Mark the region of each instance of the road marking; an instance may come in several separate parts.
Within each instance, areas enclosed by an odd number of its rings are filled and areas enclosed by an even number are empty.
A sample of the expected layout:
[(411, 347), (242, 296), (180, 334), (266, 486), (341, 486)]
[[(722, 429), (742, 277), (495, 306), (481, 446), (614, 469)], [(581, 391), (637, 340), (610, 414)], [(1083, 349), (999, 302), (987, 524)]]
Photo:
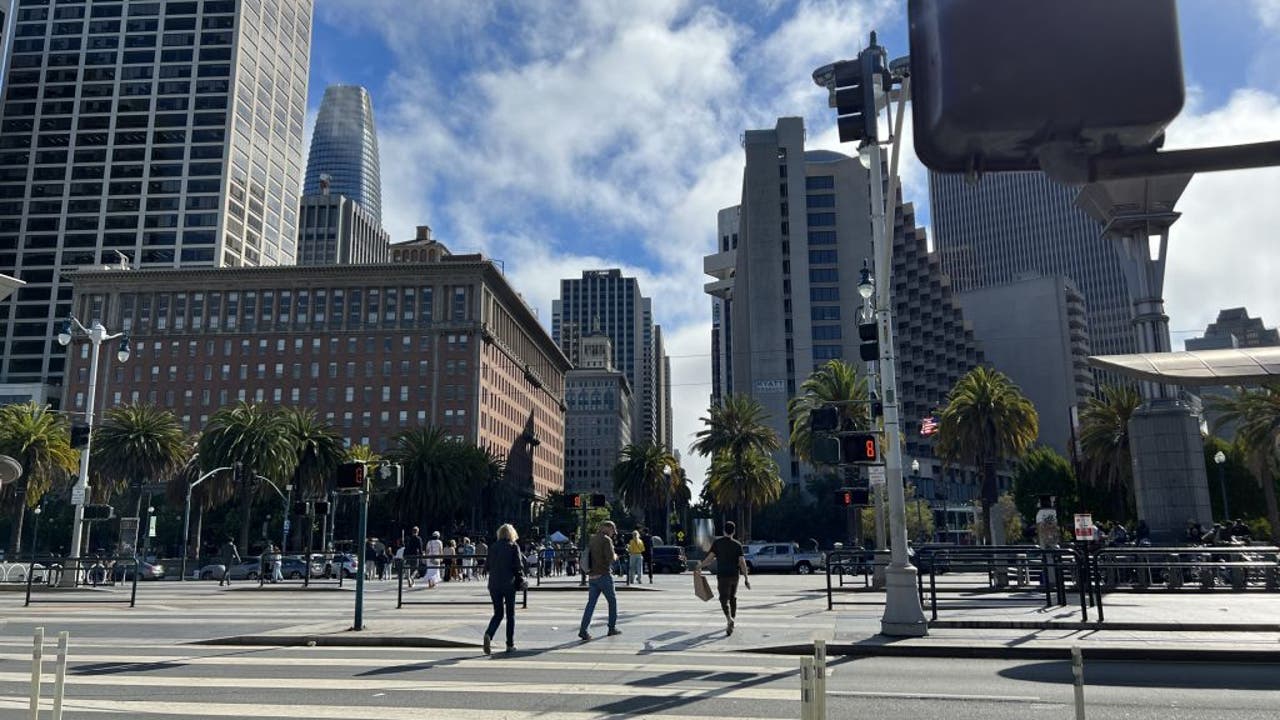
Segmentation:
[(1016, 703), (1037, 702), (1044, 702), (1039, 696), (1021, 696), (941, 693), (902, 692), (878, 691), (854, 691), (828, 690), (826, 694), (830, 697), (894, 698), (899, 699), (982, 701), (993, 702), (1012, 702)]

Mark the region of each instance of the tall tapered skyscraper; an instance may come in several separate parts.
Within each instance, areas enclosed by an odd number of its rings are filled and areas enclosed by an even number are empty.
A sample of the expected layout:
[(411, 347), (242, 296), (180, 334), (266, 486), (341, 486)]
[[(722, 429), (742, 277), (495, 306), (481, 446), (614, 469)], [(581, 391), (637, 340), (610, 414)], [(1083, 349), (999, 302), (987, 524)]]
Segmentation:
[[(16, 8), (0, 132), (0, 274), (12, 274), (28, 283), (0, 306), (0, 382), (32, 387), (31, 395), (48, 396), (35, 388), (61, 385), (66, 350), (56, 344), (57, 329), (71, 311), (72, 286), (67, 274), (83, 265), (123, 262), (148, 267), (293, 264), (297, 231), (297, 191), (302, 178), (303, 132), (313, 8), (313, 0), (87, 0), (81, 3), (25, 0)], [(106, 316), (105, 300), (91, 304), (92, 314), (78, 318), (87, 325)]]
[(381, 193), (379, 156), (371, 98), (365, 87), (349, 85), (333, 85), (326, 88), (312, 137), (303, 191), (304, 195), (323, 195), (322, 180), (328, 179), (327, 194), (346, 196), (356, 201), (379, 222), (381, 222)]

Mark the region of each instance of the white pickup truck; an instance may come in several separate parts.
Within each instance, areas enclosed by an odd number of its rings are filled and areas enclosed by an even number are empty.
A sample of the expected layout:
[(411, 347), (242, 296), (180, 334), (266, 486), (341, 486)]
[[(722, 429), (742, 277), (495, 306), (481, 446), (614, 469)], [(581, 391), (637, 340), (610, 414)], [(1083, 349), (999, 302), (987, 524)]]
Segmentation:
[(797, 543), (753, 543), (748, 547), (745, 559), (749, 570), (753, 572), (770, 570), (787, 572), (794, 571), (800, 574), (809, 574), (825, 566), (825, 555), (820, 552), (803, 552)]

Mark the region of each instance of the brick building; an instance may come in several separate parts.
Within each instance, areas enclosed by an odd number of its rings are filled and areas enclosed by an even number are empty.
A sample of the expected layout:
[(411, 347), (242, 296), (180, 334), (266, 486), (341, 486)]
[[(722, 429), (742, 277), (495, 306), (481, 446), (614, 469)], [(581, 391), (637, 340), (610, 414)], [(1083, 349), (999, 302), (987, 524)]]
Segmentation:
[[(95, 266), (74, 273), (73, 309), (86, 326), (95, 320), (130, 335), (134, 354), (126, 364), (117, 362), (114, 350), (101, 352), (99, 409), (126, 402), (150, 403), (173, 410), (189, 431), (198, 433), (213, 412), (238, 400), (315, 408), (352, 444), (369, 444), (376, 452), (389, 446), (397, 431), (422, 425), (442, 426), (455, 438), (488, 446), (506, 457), (514, 479), (540, 496), (564, 486), (564, 376), (570, 365), (532, 312), (492, 263), (477, 255), (441, 255), (437, 261), (370, 265), (130, 270)], [(69, 348), (63, 408), (84, 408), (90, 347), (80, 340)]]

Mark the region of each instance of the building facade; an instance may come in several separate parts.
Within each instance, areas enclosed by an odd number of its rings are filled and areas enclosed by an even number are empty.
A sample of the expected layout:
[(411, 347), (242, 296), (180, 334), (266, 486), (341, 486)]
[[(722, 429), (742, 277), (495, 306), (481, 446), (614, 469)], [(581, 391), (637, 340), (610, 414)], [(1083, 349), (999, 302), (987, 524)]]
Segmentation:
[(1029, 279), (958, 293), (957, 298), (981, 345), (986, 359), (994, 368), (1008, 375), (1034, 405), (1039, 417), (1039, 440), (1066, 457), (1072, 457), (1073, 421), (1094, 391), (1091, 369), (1088, 364), (1090, 348), (1087, 320), (1083, 297), (1064, 276), (1054, 276)]
[(28, 283), (0, 307), (5, 334), (0, 341), (0, 383), (62, 384), (64, 355), (52, 338), (71, 310), (72, 286), (66, 275), (79, 266), (121, 262), (136, 267), (292, 265), (297, 235), (297, 190), (302, 178), (302, 147), (312, 22), (312, 0), (155, 0), (151, 2), (24, 0), (16, 9), (6, 72), (0, 147), (0, 270)]
[(389, 235), (362, 205), (343, 195), (322, 194), (302, 196), (299, 209), (299, 230), (297, 248), (297, 265), (363, 264), (387, 262), (389, 253)]
[(566, 373), (565, 468), (565, 491), (571, 493), (603, 494), (611, 500), (615, 497), (612, 473), (622, 449), (631, 442), (632, 394), (627, 377), (612, 366), (611, 343), (606, 335), (594, 334), (581, 338), (581, 365)]
[(1220, 310), (1216, 320), (1208, 325), (1203, 336), (1199, 338), (1190, 338), (1185, 341), (1185, 350), (1202, 350), (1232, 348), (1270, 347), (1280, 345), (1280, 330), (1265, 327), (1261, 318), (1250, 317), (1246, 308), (1240, 307)]
[[(97, 320), (131, 334), (134, 356), (120, 364), (112, 352), (102, 352), (99, 409), (136, 401), (171, 408), (189, 432), (198, 432), (217, 409), (241, 401), (311, 408), (334, 425), (350, 444), (369, 444), (376, 452), (387, 448), (398, 431), (425, 425), (444, 428), (451, 437), (488, 447), (506, 458), (511, 477), (539, 496), (564, 487), (564, 376), (569, 364), (533, 314), (490, 261), (471, 255), (447, 257), (436, 263), (222, 269), (89, 269), (75, 274), (74, 310), (85, 323)], [(88, 344), (77, 341), (67, 351), (69, 377), (63, 402), (68, 409), (83, 409), (87, 386)]]
[(641, 295), (637, 279), (623, 276), (620, 269), (582, 271), (582, 278), (562, 279), (560, 298), (553, 301), (552, 335), (575, 367), (581, 364), (581, 340), (585, 335), (600, 333), (608, 337), (612, 344), (615, 367), (626, 375), (634, 394), (631, 443), (651, 443), (671, 446), (670, 431), (664, 431), (662, 419), (670, 402), (670, 382), (662, 383), (666, 365), (665, 354), (659, 346), (660, 329), (654, 326), (651, 300)]
[(1101, 225), (1075, 204), (1079, 189), (1058, 184), (1039, 172), (989, 173), (974, 185), (959, 175), (930, 173), (930, 209), (935, 245), (945, 273), (951, 278), (954, 290), (961, 292), (1013, 282), (1028, 276), (1066, 276), (1084, 298), (1092, 352), (1099, 355), (1137, 353), (1131, 301), (1116, 243), (1103, 237)]
[[(740, 205), (718, 211), (717, 252), (704, 258), (704, 271), (715, 279), (703, 287), (712, 297), (712, 402), (734, 392), (750, 395), (762, 404), (784, 446), (775, 456), (785, 481), (797, 485), (813, 470), (802, 466), (785, 442), (790, 435), (786, 404), (813, 370), (832, 359), (845, 360), (867, 370), (860, 357), (856, 328), (864, 303), (856, 291), (863, 262), (873, 259), (868, 173), (855, 158), (828, 151), (805, 151), (803, 120), (781, 117), (773, 129), (747, 131), (744, 136), (745, 164)], [(912, 207), (898, 200), (895, 217), (893, 273), (901, 408), (908, 453), (927, 460), (933, 454), (929, 443), (912, 431), (923, 416), (942, 402), (954, 381), (982, 358), (952, 296), (949, 283), (928, 251), (923, 231), (915, 227)]]
[(319, 195), (324, 193), (323, 185), (327, 184), (329, 194), (345, 195), (360, 204), (374, 219), (375, 224), (381, 225), (381, 193), (379, 153), (371, 97), (364, 87), (352, 85), (330, 85), (325, 91), (312, 135), (303, 188), (303, 195)]

